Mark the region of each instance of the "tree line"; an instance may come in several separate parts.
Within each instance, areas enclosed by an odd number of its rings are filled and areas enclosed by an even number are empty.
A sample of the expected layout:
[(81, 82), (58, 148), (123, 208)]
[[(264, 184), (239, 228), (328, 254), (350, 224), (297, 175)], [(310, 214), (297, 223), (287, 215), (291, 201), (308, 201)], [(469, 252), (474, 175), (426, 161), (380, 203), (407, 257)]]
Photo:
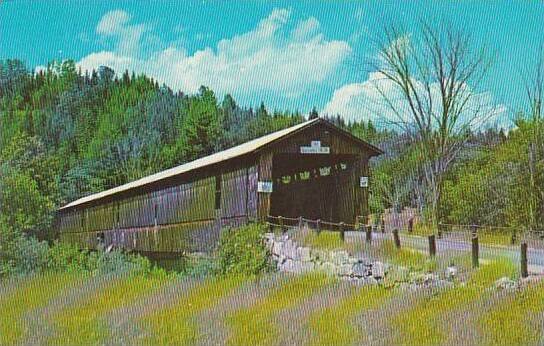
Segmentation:
[[(211, 89), (204, 86), (194, 95), (177, 92), (144, 75), (136, 75), (127, 71), (119, 76), (110, 68), (102, 67), (95, 71), (81, 73), (73, 61), (53, 62), (46, 69), (37, 72), (29, 70), (21, 60), (0, 61), (0, 215), (4, 222), (21, 231), (41, 232), (50, 228), (53, 214), (57, 207), (88, 194), (98, 192), (228, 148), (304, 121), (305, 117), (299, 111), (269, 111), (263, 103), (255, 109), (238, 105), (232, 96), (227, 94), (220, 101)], [(378, 132), (371, 123), (344, 123), (339, 116), (331, 120), (342, 126), (351, 128), (358, 136), (374, 136)], [(318, 116), (314, 108), (313, 117)]]

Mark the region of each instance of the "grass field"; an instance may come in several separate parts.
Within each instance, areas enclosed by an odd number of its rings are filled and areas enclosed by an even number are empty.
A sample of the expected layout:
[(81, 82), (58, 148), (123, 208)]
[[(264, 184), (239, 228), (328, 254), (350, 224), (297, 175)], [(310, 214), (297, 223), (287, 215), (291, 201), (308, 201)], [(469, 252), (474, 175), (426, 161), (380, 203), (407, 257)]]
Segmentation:
[[(419, 292), (381, 286), (359, 287), (351, 286), (341, 295), (335, 295), (339, 283), (324, 275), (310, 274), (299, 276), (273, 275), (265, 279), (273, 284), (263, 284), (254, 278), (226, 277), (194, 279), (133, 275), (80, 278), (64, 274), (46, 274), (2, 283), (0, 301), (0, 345), (10, 345), (21, 343), (63, 344), (105, 344), (130, 340), (113, 338), (131, 325), (137, 327), (130, 344), (170, 344), (183, 345), (206, 344), (206, 340), (232, 345), (272, 345), (289, 343), (287, 329), (300, 332), (304, 337), (296, 342), (312, 345), (349, 345), (367, 342), (376, 329), (384, 328), (380, 343), (436, 345), (458, 343), (505, 344), (539, 344), (543, 338), (541, 327), (544, 314), (544, 285), (534, 284), (517, 291), (501, 291), (492, 287), (497, 278), (516, 275), (516, 267), (505, 261), (496, 261), (483, 265), (462, 285)], [(220, 307), (213, 321), (202, 317)], [(401, 255), (408, 261), (410, 255)], [(290, 318), (288, 313), (299, 314)]]

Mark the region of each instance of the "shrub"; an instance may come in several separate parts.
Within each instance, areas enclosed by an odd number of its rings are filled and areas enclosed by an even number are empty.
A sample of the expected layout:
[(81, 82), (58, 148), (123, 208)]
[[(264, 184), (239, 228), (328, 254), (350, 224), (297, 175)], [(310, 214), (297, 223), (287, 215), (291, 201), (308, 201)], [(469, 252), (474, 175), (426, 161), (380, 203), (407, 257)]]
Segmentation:
[(138, 272), (147, 273), (155, 269), (147, 258), (138, 255), (126, 253), (120, 250), (115, 250), (110, 252), (106, 252), (102, 250), (95, 251), (85, 250), (81, 250), (72, 245), (60, 243), (56, 243), (50, 248), (47, 269), (58, 271), (79, 272), (100, 273), (127, 272), (133, 271)]
[(271, 267), (269, 259), (269, 253), (264, 244), (263, 237), (266, 227), (261, 224), (254, 223), (238, 228), (233, 228), (227, 229), (222, 233), (218, 248), (219, 268), (220, 273), (225, 274), (239, 274), (256, 275), (268, 271)]
[(0, 220), (0, 277), (29, 274), (38, 272), (53, 271), (62, 271), (78, 273), (91, 273), (134, 272), (147, 273), (156, 270), (147, 258), (138, 255), (128, 254), (118, 250), (107, 252), (101, 250), (97, 251), (81, 250), (72, 245), (56, 243), (50, 247), (45, 241), (39, 241), (35, 238), (15, 230), (6, 223)]
[(46, 243), (37, 241), (36, 239), (25, 235), (21, 232), (10, 225), (5, 218), (0, 217), (0, 277), (33, 272), (36, 268), (40, 268), (45, 266), (47, 262), (48, 247)]
[(215, 259), (207, 257), (196, 257), (192, 258), (190, 257), (186, 259), (185, 267), (183, 271), (185, 275), (196, 278), (202, 278), (212, 276), (220, 271), (218, 267), (218, 263)]

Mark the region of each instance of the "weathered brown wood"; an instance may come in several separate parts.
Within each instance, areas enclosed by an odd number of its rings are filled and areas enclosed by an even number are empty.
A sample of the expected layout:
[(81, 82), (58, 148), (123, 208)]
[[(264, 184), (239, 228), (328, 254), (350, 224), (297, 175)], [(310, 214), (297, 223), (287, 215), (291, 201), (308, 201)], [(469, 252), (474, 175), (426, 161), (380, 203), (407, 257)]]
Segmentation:
[(371, 227), (368, 227), (364, 225), (362, 226), (365, 231), (365, 236), (367, 245), (372, 243), (372, 232)]
[(473, 236), (472, 239), (472, 252), (471, 250), (472, 256), (472, 264), (473, 268), (475, 268), (479, 267), (479, 243), (478, 238), (477, 236)]
[(435, 257), (436, 255), (436, 242), (435, 235), (430, 235), (429, 237), (428, 235), (429, 249), (429, 254), (431, 257)]
[(520, 257), (521, 263), (521, 277), (524, 278), (528, 277), (528, 267), (527, 250), (528, 248), (526, 243), (525, 242), (521, 244), (521, 253)]
[(400, 240), (399, 231), (398, 229), (394, 229), (392, 233), (393, 233), (394, 243), (396, 248), (399, 249), (401, 248), (401, 244)]
[[(366, 217), (368, 213), (368, 189), (359, 187), (359, 176), (368, 176), (368, 158), (376, 154), (376, 150), (366, 146), (328, 123), (316, 122), (315, 124), (286, 136), (255, 152), (154, 182), (69, 209), (61, 211), (57, 223), (62, 239), (88, 247), (96, 246), (98, 232), (104, 233), (104, 242), (141, 251), (185, 251), (193, 246), (185, 246), (198, 238), (203, 243), (216, 239), (221, 227), (240, 225), (257, 219), (263, 221), (273, 211), (280, 211), (283, 216), (319, 219), (336, 222), (355, 223), (358, 215)], [(321, 154), (301, 154), (301, 147), (311, 145), (312, 141), (320, 141), (321, 147), (328, 147), (329, 152)], [(273, 193), (257, 192), (258, 181), (273, 182)], [(282, 183), (285, 176), (290, 178), (289, 184)], [(197, 238), (188, 235), (198, 234)]]
[[(273, 159), (272, 152), (265, 152), (260, 154), (258, 165), (258, 182), (273, 182), (272, 169), (273, 169), (272, 165)], [(258, 196), (257, 217), (259, 221), (265, 221), (267, 217), (270, 213), (270, 202), (271, 194), (267, 192), (258, 192)]]

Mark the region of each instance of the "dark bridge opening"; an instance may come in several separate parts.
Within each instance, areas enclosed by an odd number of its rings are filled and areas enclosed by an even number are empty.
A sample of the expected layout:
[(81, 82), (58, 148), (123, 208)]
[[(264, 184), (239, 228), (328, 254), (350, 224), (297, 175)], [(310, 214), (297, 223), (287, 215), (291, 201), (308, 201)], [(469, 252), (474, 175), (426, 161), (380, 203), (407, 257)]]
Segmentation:
[(359, 163), (356, 155), (300, 154), (276, 154), (273, 159), (272, 173), (274, 186), (271, 196), (270, 214), (274, 216), (295, 217), (302, 216), (309, 219), (318, 219), (335, 222), (353, 222), (356, 216), (354, 194), (357, 182), (357, 168)]

